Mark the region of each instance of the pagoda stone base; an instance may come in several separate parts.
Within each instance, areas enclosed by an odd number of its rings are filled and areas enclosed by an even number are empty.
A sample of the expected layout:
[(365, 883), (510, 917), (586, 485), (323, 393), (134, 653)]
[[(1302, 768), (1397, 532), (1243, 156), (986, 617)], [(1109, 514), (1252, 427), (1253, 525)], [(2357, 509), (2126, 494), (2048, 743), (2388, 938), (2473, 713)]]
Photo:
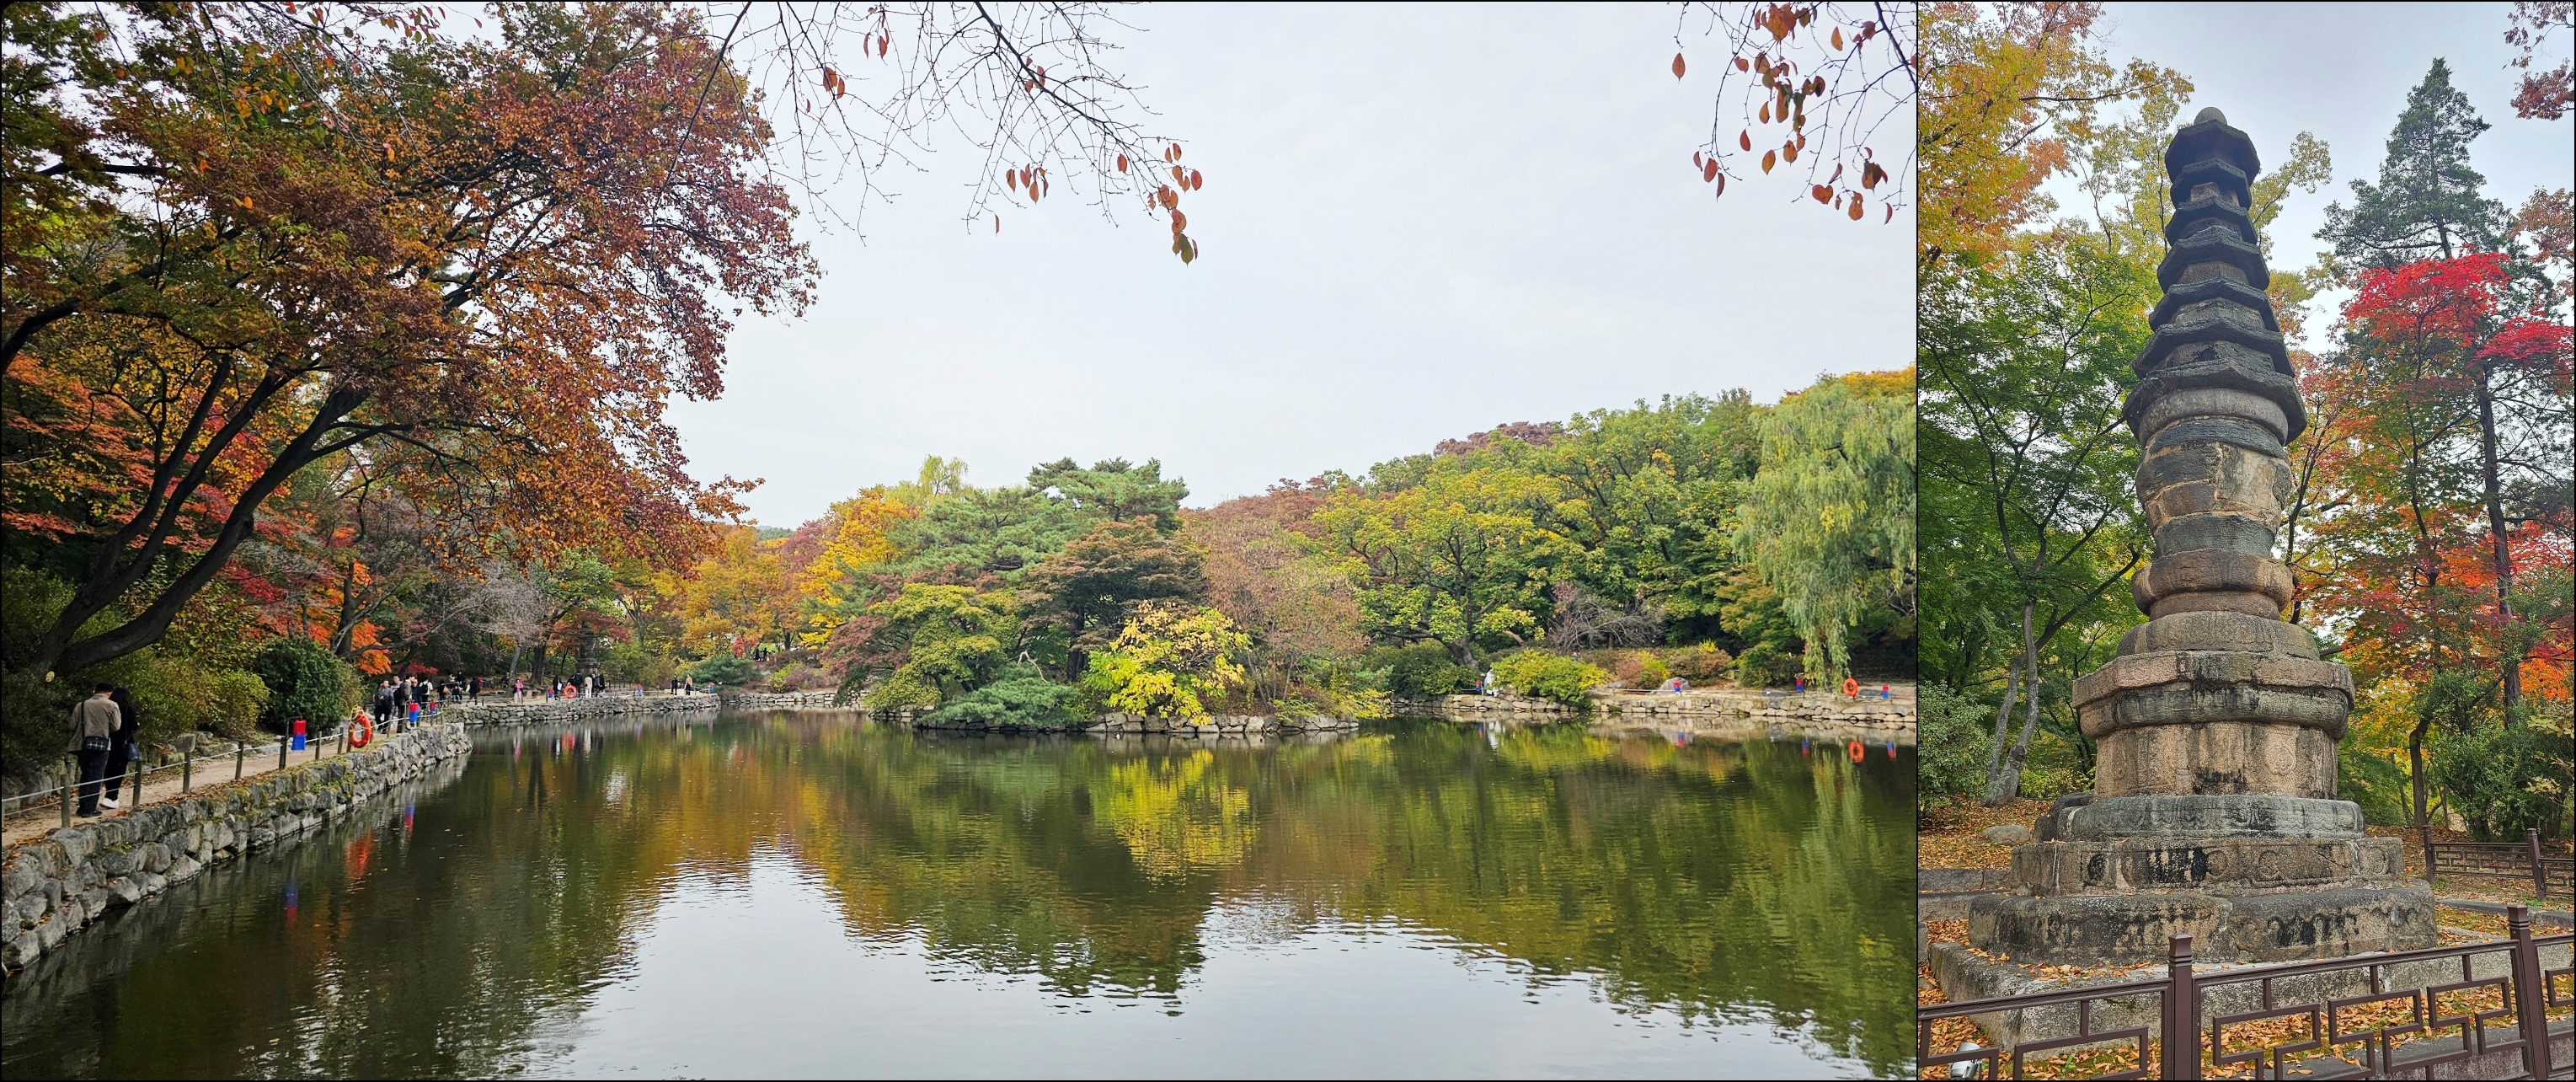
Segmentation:
[(2434, 897), (2428, 885), (2413, 883), (2402, 886), (2367, 886), (2240, 895), (2182, 892), (2068, 896), (1986, 896), (1970, 903), (1969, 940), (1981, 950), (2022, 963), (2096, 966), (2162, 963), (2167, 958), (2171, 936), (2191, 935), (2196, 956), (2213, 963), (2320, 960), (2367, 952), (2411, 950), (2438, 946)]
[(2015, 847), (2012, 880), (2024, 892), (2041, 897), (2112, 894), (2136, 891), (2184, 890), (2217, 896), (2365, 886), (2393, 887), (2407, 884), (2402, 841), (2395, 839), (2246, 838), (2218, 839), (2132, 838), (2106, 841), (2040, 842)]
[(2252, 795), (2131, 796), (2096, 798), (2088, 792), (2063, 799), (2043, 818), (2037, 835), (2040, 840), (2105, 840), (2125, 838), (2359, 838), (2365, 835), (2363, 815), (2354, 802), (2330, 799)]

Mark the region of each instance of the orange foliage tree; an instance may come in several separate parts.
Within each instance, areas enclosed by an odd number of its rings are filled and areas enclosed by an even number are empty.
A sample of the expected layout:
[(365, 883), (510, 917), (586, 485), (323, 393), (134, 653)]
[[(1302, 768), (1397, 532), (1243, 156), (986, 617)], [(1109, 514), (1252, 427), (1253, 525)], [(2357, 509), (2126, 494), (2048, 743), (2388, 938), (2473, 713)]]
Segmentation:
[(702, 545), (705, 519), (737, 512), (732, 482), (696, 483), (661, 412), (672, 394), (716, 395), (732, 315), (802, 308), (813, 272), (782, 190), (753, 174), (770, 135), (741, 78), (714, 58), (691, 13), (657, 6), (503, 6), (497, 41), (434, 36), (420, 10), (213, 5), (88, 11), (20, 4), (10, 14), (12, 123), (7, 127), (5, 305), (0, 307), (8, 534), (72, 581), (72, 602), (12, 671), (74, 671), (149, 646), (253, 533), (262, 508), (297, 472), (336, 456), (401, 447), (410, 460), (393, 488), (432, 513), (481, 528), (447, 533), (531, 553), (606, 539), (666, 563)]
[[(1892, 122), (1902, 139), (1902, 123), (1915, 105), (1920, 72), (1916, 41), (1917, 5), (1810, 3), (1686, 4), (1682, 22), (1703, 21), (1703, 34), (1722, 38), (1728, 55), (1716, 66), (1716, 111), (1709, 140), (1693, 154), (1692, 167), (1722, 197), (1730, 181), (1749, 179), (1750, 164), (1757, 161), (1761, 175), (1806, 161), (1797, 198), (1812, 200), (1858, 222), (1877, 212), (1880, 223), (1891, 223), (1911, 176), (1911, 146), (1893, 145), (1888, 161), (1879, 161), (1877, 139)], [(1691, 69), (1686, 48), (1670, 62), (1675, 79), (1685, 79)]]

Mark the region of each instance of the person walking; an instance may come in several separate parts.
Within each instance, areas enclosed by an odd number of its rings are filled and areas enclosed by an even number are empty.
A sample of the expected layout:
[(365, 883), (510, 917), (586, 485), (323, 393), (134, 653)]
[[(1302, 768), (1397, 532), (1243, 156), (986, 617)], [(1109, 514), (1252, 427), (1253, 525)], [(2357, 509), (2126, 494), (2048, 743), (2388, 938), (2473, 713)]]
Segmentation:
[[(139, 727), (139, 717), (128, 688), (114, 687), (109, 698), (119, 707), (121, 722), (119, 732), (111, 741), (108, 760), (103, 772), (103, 782), (99, 805), (105, 809), (117, 809), (124, 794), (124, 777), (130, 765), (140, 757), (136, 737)], [(136, 787), (139, 794), (139, 778)]]
[(104, 774), (110, 750), (122, 724), (122, 713), (111, 697), (114, 688), (102, 682), (96, 685), (92, 696), (74, 707), (72, 714), (72, 741), (69, 749), (77, 755), (79, 767), (77, 814), (82, 817), (98, 817), (99, 784)]

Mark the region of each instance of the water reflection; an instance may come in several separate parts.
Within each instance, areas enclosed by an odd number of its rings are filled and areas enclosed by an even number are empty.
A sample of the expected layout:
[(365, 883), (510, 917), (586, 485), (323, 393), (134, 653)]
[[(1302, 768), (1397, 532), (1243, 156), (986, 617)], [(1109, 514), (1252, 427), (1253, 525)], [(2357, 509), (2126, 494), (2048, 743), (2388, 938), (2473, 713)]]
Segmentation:
[[(774, 715), (489, 735), (469, 766), (369, 821), (203, 877), (41, 961), (7, 987), (5, 1067), (16, 1076), (329, 1075), (1023, 1073), (1460, 1073), (1891, 1074), (1909, 1062), (1911, 751), (1587, 730), (1393, 722), (1344, 739), (1240, 743), (939, 736), (821, 716)], [(1295, 1018), (1331, 1019), (1330, 1034), (1291, 1025)]]

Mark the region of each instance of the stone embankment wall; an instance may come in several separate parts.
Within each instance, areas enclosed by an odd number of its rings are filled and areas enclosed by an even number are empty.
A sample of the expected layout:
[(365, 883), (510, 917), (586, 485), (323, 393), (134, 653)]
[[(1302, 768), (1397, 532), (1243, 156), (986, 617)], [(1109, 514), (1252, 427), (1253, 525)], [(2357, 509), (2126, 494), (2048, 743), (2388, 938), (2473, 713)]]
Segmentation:
[(467, 725), (540, 724), (629, 714), (689, 712), (718, 709), (720, 697), (713, 694), (661, 695), (634, 695), (614, 694), (587, 698), (467, 703), (444, 707), (434, 715), (435, 720)]
[(80, 822), (11, 851), (0, 865), (0, 896), (6, 896), (0, 958), (10, 970), (19, 969), (62, 942), (64, 937), (109, 913), (198, 875), (205, 868), (322, 826), (437, 763), (470, 754), (471, 742), (457, 726), (436, 724), (388, 737), (375, 747), (231, 784), (113, 818)]
[(724, 708), (739, 710), (785, 709), (811, 710), (828, 709), (860, 709), (854, 706), (846, 707), (836, 706), (837, 691), (826, 689), (810, 691), (772, 694), (768, 693), (726, 692), (721, 695)]
[(1084, 730), (1094, 734), (1135, 733), (1161, 733), (1178, 736), (1255, 735), (1259, 734), (1355, 730), (1359, 724), (1356, 719), (1320, 715), (1298, 718), (1247, 716), (1213, 716), (1201, 725), (1175, 719), (1136, 716), (1114, 713), (1103, 716)]
[(1666, 695), (1631, 693), (1595, 694), (1595, 702), (1607, 712), (1634, 718), (1649, 718), (1740, 715), (1777, 723), (1812, 723), (1835, 727), (1914, 729), (1916, 722), (1916, 703), (1910, 688), (1885, 700), (1875, 697), (1876, 689), (1871, 689), (1858, 699), (1846, 699), (1835, 693), (1770, 693), (1754, 689), (1726, 689)]
[[(1774, 693), (1751, 689), (1728, 689), (1659, 694), (1607, 690), (1591, 693), (1590, 706), (1600, 715), (1650, 723), (1703, 721), (1722, 722), (1750, 720), (1789, 727), (1807, 726), (1843, 730), (1861, 730), (1909, 738), (1916, 725), (1916, 704), (1910, 687), (1884, 700), (1869, 694), (1855, 700), (1828, 693)], [(1507, 720), (1568, 715), (1576, 711), (1564, 704), (1528, 696), (1463, 694), (1399, 704), (1405, 709), (1425, 710), (1454, 718)]]

